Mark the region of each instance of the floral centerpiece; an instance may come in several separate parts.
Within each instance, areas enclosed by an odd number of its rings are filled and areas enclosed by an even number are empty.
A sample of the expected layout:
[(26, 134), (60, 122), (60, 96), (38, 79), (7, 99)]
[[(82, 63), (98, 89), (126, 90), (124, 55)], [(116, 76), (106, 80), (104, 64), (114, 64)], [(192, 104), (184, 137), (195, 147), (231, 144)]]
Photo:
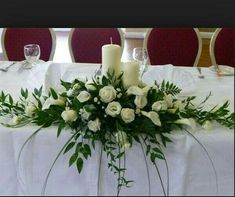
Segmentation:
[(71, 136), (61, 149), (51, 167), (45, 181), (42, 193), (44, 194), (48, 178), (50, 174), (51, 170), (59, 156), (69, 152), (71, 155), (69, 162), (69, 166), (75, 165), (79, 174), (85, 164), (84, 160), (91, 156), (91, 148), (95, 149), (95, 145), (97, 142), (101, 144), (103, 153), (105, 152), (109, 160), (108, 167), (117, 177), (117, 196), (123, 186), (128, 187), (133, 180), (128, 180), (125, 175), (126, 167), (126, 152), (132, 147), (133, 143), (139, 143), (146, 155), (146, 159), (149, 158), (157, 170), (161, 183), (164, 195), (169, 195), (169, 187), (165, 188), (160, 175), (156, 162), (157, 159), (165, 160), (167, 166), (166, 158), (163, 152), (163, 148), (172, 141), (169, 136), (177, 129), (182, 129), (193, 137), (193, 135), (190, 131), (195, 129), (199, 125), (206, 129), (211, 128), (214, 121), (230, 128), (234, 128), (234, 113), (229, 112), (228, 108), (229, 102), (225, 102), (222, 106), (216, 106), (208, 111), (203, 110), (204, 104), (210, 95), (203, 101), (196, 106), (193, 102), (195, 96), (188, 97), (180, 100), (177, 96), (181, 90), (173, 84), (163, 81), (161, 84), (156, 82), (151, 85), (140, 83), (136, 84), (124, 83), (125, 72), (118, 75), (113, 71), (109, 71), (101, 76), (95, 76), (89, 80), (85, 80), (76, 79), (71, 82), (60, 81), (65, 90), (59, 92), (51, 88), (48, 94), (43, 95), (43, 88), (36, 89), (30, 94), (27, 89), (21, 89), (20, 101), (14, 101), (11, 95), (1, 92), (0, 97), (0, 116), (8, 117), (9, 121), (2, 123), (6, 126), (13, 127), (20, 127), (29, 124), (34, 124), (40, 126), (29, 138), (23, 146), (35, 135), (43, 128), (53, 125), (58, 125), (57, 136), (58, 138), (65, 128), (71, 128)]

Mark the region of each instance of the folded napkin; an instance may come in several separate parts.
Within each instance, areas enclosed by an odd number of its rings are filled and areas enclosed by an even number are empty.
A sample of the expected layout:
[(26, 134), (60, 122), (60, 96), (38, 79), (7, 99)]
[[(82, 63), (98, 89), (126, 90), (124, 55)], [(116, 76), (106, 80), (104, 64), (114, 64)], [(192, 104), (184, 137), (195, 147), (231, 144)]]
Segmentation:
[(191, 91), (195, 88), (196, 82), (196, 81), (191, 73), (188, 72), (181, 68), (178, 68), (170, 64), (166, 64), (168, 65), (154, 66), (150, 66), (148, 70), (145, 75), (144, 74), (143, 81), (146, 83), (152, 83), (156, 80), (159, 84), (160, 83), (164, 80), (173, 83), (181, 89), (182, 89), (182, 92), (186, 92)]
[(43, 84), (43, 88), (45, 85), (45, 81), (46, 75), (52, 63), (51, 61), (47, 61), (49, 62), (45, 62), (38, 64), (32, 68), (28, 70), (30, 72), (27, 79), (27, 83), (32, 89), (36, 88), (40, 88)]
[(96, 64), (77, 64), (71, 63), (73, 64), (67, 63), (69, 64), (52, 63), (54, 64), (51, 64), (46, 73), (45, 79), (44, 82), (44, 90), (47, 94), (51, 87), (52, 88), (58, 91), (63, 91), (64, 89), (61, 85), (61, 80), (65, 81), (70, 82), (77, 78), (81, 80), (89, 79), (93, 77), (96, 69), (97, 69), (98, 65)]

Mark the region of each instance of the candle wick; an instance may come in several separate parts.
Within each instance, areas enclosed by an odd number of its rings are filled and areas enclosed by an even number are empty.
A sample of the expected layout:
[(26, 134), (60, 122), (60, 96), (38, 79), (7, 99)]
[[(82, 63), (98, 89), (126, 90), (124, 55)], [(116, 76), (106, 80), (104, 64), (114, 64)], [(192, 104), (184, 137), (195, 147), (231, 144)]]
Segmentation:
[(112, 39), (112, 37), (110, 37), (110, 41), (112, 45), (113, 44)]

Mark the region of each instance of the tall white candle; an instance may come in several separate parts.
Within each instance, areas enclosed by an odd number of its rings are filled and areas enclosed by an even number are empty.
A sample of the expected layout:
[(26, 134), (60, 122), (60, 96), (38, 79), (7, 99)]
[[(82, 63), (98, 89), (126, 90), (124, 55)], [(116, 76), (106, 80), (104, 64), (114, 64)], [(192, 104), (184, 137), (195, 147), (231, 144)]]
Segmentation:
[(123, 66), (122, 68), (123, 72), (123, 76), (122, 81), (123, 79), (123, 85), (127, 88), (131, 86), (138, 86), (139, 82), (139, 63), (136, 61), (126, 61), (128, 62), (123, 62), (122, 66)]
[(113, 44), (109, 44), (102, 46), (102, 74), (107, 76), (107, 72), (108, 72), (112, 73), (113, 71), (115, 72), (115, 76), (118, 76), (120, 74), (121, 58), (121, 47), (119, 45)]

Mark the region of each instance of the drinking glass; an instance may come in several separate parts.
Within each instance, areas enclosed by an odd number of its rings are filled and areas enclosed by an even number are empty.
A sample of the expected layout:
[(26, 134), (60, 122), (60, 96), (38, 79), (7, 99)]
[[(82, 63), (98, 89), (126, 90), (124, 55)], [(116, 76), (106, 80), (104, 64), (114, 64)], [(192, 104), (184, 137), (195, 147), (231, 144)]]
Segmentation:
[(24, 48), (24, 55), (26, 60), (27, 66), (24, 67), (31, 68), (33, 64), (34, 64), (39, 60), (40, 54), (40, 46), (36, 44), (27, 44), (29, 45), (25, 45)]
[(133, 53), (132, 55), (134, 60), (138, 61), (139, 63), (140, 71), (140, 75), (142, 79), (143, 74), (147, 71), (148, 68), (147, 65), (149, 58), (148, 53), (146, 48), (140, 47), (135, 48), (133, 49)]

